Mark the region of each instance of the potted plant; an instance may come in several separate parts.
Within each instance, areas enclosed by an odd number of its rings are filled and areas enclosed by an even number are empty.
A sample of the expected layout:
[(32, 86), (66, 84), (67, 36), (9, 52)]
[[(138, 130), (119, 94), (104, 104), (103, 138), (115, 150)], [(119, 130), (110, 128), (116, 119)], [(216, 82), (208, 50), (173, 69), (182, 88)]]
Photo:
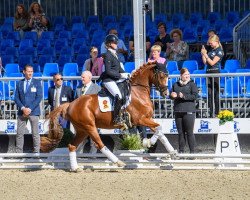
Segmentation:
[(143, 148), (142, 144), (142, 140), (139, 134), (125, 134), (123, 137), (122, 141), (121, 139), (121, 149), (124, 150), (142, 150)]
[(221, 111), (220, 111), (217, 117), (219, 118), (220, 132), (221, 133), (233, 133), (234, 131), (234, 120), (233, 122), (234, 117), (234, 113), (228, 110), (223, 110)]

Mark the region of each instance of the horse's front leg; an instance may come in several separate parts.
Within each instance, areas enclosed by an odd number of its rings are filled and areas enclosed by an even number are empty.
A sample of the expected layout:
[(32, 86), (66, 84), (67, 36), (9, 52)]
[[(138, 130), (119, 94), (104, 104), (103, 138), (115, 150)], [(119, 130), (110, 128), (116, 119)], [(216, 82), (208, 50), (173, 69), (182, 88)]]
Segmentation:
[(162, 128), (163, 127), (159, 126), (155, 129), (155, 132), (151, 138), (150, 139), (146, 138), (143, 139), (143, 146), (148, 148), (155, 144), (157, 142), (158, 138), (162, 143), (168, 152), (173, 155), (176, 155), (177, 152), (170, 143), (167, 138), (162, 132)]

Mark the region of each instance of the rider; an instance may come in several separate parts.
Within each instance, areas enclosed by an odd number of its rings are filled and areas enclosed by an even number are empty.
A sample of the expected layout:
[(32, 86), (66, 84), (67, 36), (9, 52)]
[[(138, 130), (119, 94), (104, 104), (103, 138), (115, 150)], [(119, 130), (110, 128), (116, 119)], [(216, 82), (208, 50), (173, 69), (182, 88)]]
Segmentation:
[(120, 79), (124, 79), (128, 78), (129, 74), (130, 73), (125, 73), (118, 58), (116, 50), (117, 50), (118, 37), (114, 34), (110, 34), (106, 36), (105, 41), (105, 47), (107, 48), (107, 52), (103, 55), (104, 59), (105, 70), (101, 76), (101, 77), (103, 84), (106, 88), (114, 97), (114, 123), (120, 126), (123, 122), (121, 117), (120, 116), (120, 110), (122, 106), (122, 96), (120, 91), (117, 85), (117, 81), (120, 81)]

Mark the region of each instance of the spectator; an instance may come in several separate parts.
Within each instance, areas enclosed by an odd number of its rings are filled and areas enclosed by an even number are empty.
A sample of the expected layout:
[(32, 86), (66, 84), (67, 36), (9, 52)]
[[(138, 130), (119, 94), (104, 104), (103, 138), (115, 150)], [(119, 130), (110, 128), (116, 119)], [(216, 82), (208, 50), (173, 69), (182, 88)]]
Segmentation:
[(189, 55), (189, 48), (187, 43), (183, 41), (182, 40), (182, 31), (179, 29), (175, 29), (171, 31), (170, 35), (174, 42), (171, 43), (167, 45), (167, 47), (166, 54), (170, 61), (171, 60), (177, 61), (178, 65), (178, 68), (181, 69), (183, 62), (188, 59)]
[(195, 101), (198, 97), (198, 89), (196, 85), (190, 78), (190, 74), (187, 68), (182, 68), (180, 72), (180, 80), (173, 85), (172, 90), (170, 97), (174, 102), (174, 111), (176, 126), (178, 131), (179, 145), (179, 153), (184, 153), (184, 150), (186, 141), (186, 137), (187, 137), (188, 145), (189, 145), (190, 153), (194, 153), (195, 149), (195, 137), (193, 133), (194, 125), (195, 121), (196, 105)]
[(20, 81), (19, 81), (16, 87), (15, 96), (15, 102), (18, 108), (17, 130), (16, 141), (16, 153), (23, 153), (24, 137), (25, 132), (27, 132), (27, 121), (30, 121), (33, 140), (33, 148), (34, 146), (33, 153), (40, 153), (40, 143), (39, 126), (40, 104), (43, 96), (41, 82), (38, 80), (33, 78), (33, 67), (30, 65), (26, 65), (23, 72), (26, 78)]
[(61, 74), (57, 73), (58, 74), (53, 75), (54, 86), (50, 87), (48, 90), (48, 102), (51, 107), (51, 110), (53, 110), (59, 106), (60, 105), (67, 102), (72, 102), (74, 98), (73, 91), (71, 87), (63, 85), (63, 79)]
[(150, 57), (149, 55), (148, 62), (154, 62), (156, 61), (157, 63), (166, 64), (166, 59), (160, 56), (161, 52), (161, 46), (159, 45), (153, 45), (151, 48)]
[[(129, 49), (130, 51), (128, 61), (129, 61), (133, 62), (134, 60), (134, 36), (132, 36), (134, 35), (130, 36), (129, 41)], [(150, 52), (151, 44), (150, 39), (147, 35), (146, 37), (146, 53), (147, 57), (149, 56)]]
[(16, 8), (16, 11), (14, 19), (14, 25), (13, 23), (14, 29), (15, 31), (19, 31), (20, 33), (21, 39), (23, 36), (25, 31), (29, 31), (30, 27), (29, 29), (29, 15), (25, 8), (23, 4), (18, 4)]
[(103, 68), (103, 59), (102, 57), (98, 57), (98, 51), (97, 47), (94, 47), (94, 46), (90, 48), (90, 54), (91, 58), (87, 59), (84, 64), (85, 71), (86, 70), (87, 70), (91, 72), (93, 76), (100, 76), (102, 72)]
[[(101, 90), (100, 86), (97, 85), (92, 82), (92, 75), (90, 71), (84, 71), (81, 76), (82, 80), (82, 86), (77, 87), (76, 92), (76, 98), (78, 98), (83, 95), (96, 94)], [(97, 152), (97, 148), (96, 148), (94, 143), (90, 138), (90, 153), (95, 153)], [(86, 142), (82, 142), (78, 147), (78, 152), (82, 152), (85, 144), (86, 144)]]
[[(126, 59), (124, 58), (127, 56), (128, 52), (127, 48), (124, 43), (121, 39), (118, 39), (117, 50), (116, 49), (118, 56), (118, 57), (120, 61), (120, 62), (125, 63)], [(106, 47), (105, 46), (105, 42), (103, 42), (101, 46), (101, 54), (105, 54), (107, 51)], [(118, 38), (118, 33), (116, 29), (111, 29), (109, 32), (109, 34), (112, 34), (117, 36)]]
[[(209, 37), (208, 42), (212, 49), (208, 53), (204, 46), (203, 45), (201, 51), (203, 63), (207, 65), (206, 72), (207, 73), (209, 74), (220, 73), (220, 69), (221, 61), (224, 55), (223, 49), (220, 43), (219, 38), (217, 35), (212, 35), (214, 36)], [(219, 111), (219, 95), (220, 91), (219, 84), (219, 77), (208, 77), (208, 106), (210, 109), (210, 117), (215, 117), (215, 115), (218, 115)]]
[(170, 38), (169, 34), (167, 34), (166, 29), (166, 24), (162, 22), (160, 22), (157, 26), (159, 34), (160, 35), (156, 36), (154, 45), (158, 45), (161, 46), (161, 49), (164, 55), (162, 56), (165, 56), (165, 54), (167, 47), (168, 43), (171, 43), (172, 42)]
[(31, 31), (33, 31), (37, 32), (38, 36), (40, 37), (43, 31), (48, 31), (48, 28), (49, 22), (44, 13), (42, 8), (40, 4), (36, 2), (33, 2), (30, 7), (29, 10), (30, 17), (29, 26), (31, 29)]
[[(216, 31), (212, 29), (211, 29), (207, 32), (208, 38), (209, 38), (214, 35), (217, 35)], [(212, 50), (211, 46), (209, 44), (209, 40), (208, 40), (206, 45), (205, 46), (205, 47), (208, 52)]]

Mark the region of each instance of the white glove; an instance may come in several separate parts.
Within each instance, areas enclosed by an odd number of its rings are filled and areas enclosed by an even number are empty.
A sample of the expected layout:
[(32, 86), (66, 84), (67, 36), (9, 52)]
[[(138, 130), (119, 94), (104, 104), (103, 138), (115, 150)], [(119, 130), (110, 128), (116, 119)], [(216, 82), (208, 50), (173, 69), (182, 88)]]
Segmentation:
[(130, 77), (130, 73), (121, 73), (121, 78), (126, 79), (128, 79)]

